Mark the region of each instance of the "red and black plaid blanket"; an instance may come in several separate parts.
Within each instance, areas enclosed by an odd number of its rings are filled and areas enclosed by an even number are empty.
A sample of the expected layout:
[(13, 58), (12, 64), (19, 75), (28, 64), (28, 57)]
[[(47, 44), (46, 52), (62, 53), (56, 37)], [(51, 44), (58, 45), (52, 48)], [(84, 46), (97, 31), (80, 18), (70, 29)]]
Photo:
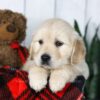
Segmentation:
[(83, 76), (79, 76), (75, 81), (76, 82), (71, 83), (67, 83), (63, 90), (59, 92), (55, 93), (52, 93), (51, 90), (50, 91), (48, 84), (47, 87), (45, 89), (40, 92), (36, 93), (33, 89), (30, 88), (27, 75), (29, 75), (26, 72), (22, 71), (12, 68), (10, 68), (6, 66), (7, 67), (0, 68), (0, 100), (83, 100), (82, 97), (83, 99), (83, 94), (82, 92), (84, 85), (85, 80)]

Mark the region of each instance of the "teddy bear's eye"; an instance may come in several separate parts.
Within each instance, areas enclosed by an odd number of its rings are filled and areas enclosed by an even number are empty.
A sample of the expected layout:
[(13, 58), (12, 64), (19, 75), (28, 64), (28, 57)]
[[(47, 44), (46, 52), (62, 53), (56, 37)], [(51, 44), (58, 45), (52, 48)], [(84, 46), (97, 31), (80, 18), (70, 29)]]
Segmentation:
[(39, 44), (42, 45), (43, 44), (43, 40), (39, 40)]
[(12, 22), (13, 25), (15, 25), (15, 22)]
[(2, 23), (1, 19), (0, 21), (0, 25)]
[(57, 40), (55, 43), (56, 47), (59, 47), (63, 45), (63, 42)]
[(4, 20), (3, 23), (4, 24), (7, 22)]

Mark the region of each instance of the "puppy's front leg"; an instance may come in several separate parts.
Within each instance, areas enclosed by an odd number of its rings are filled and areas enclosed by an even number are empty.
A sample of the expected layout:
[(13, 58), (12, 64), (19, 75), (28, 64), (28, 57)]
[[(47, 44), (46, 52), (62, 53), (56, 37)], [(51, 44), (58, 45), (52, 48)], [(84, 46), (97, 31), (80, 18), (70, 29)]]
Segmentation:
[(30, 87), (36, 91), (37, 92), (43, 89), (43, 87), (44, 89), (47, 83), (47, 80), (48, 74), (47, 70), (44, 69), (40, 67), (33, 67), (29, 69), (29, 77), (28, 75)]
[(57, 92), (63, 89), (66, 84), (66, 83), (70, 81), (71, 73), (65, 69), (57, 69), (52, 71), (51, 70), (51, 74), (49, 82), (50, 88), (52, 92)]

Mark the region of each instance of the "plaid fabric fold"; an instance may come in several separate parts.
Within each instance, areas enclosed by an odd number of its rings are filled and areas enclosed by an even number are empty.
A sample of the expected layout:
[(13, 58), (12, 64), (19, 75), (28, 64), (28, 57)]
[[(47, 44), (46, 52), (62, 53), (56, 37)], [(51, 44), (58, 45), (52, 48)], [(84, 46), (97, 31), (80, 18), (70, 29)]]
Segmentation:
[(26, 72), (22, 71), (12, 68), (9, 67), (9, 66), (5, 66), (7, 67), (0, 68), (0, 100), (82, 100), (82, 99), (84, 96), (82, 92), (84, 85), (85, 80), (83, 76), (76, 77), (78, 78), (72, 83), (67, 83), (63, 90), (56, 93), (51, 93), (53, 92), (49, 89), (49, 85), (47, 85), (45, 89), (40, 92), (36, 93), (33, 89), (31, 89), (28, 83), (29, 83), (28, 78), (28, 74)]

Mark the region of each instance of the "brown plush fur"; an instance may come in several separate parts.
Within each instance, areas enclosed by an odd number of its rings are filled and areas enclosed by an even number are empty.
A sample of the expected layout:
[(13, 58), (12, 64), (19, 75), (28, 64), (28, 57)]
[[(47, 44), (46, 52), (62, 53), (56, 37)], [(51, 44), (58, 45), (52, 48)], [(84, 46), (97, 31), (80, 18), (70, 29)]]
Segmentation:
[(13, 12), (9, 10), (0, 10), (0, 65), (9, 65), (13, 67), (19, 67), (23, 64), (22, 63), (18, 55), (18, 54), (17, 50), (12, 49), (9, 44), (12, 42), (16, 41), (15, 40), (19, 42), (20, 43), (25, 39), (26, 31), (25, 33), (26, 29), (26, 19), (22, 14), (15, 12)]

